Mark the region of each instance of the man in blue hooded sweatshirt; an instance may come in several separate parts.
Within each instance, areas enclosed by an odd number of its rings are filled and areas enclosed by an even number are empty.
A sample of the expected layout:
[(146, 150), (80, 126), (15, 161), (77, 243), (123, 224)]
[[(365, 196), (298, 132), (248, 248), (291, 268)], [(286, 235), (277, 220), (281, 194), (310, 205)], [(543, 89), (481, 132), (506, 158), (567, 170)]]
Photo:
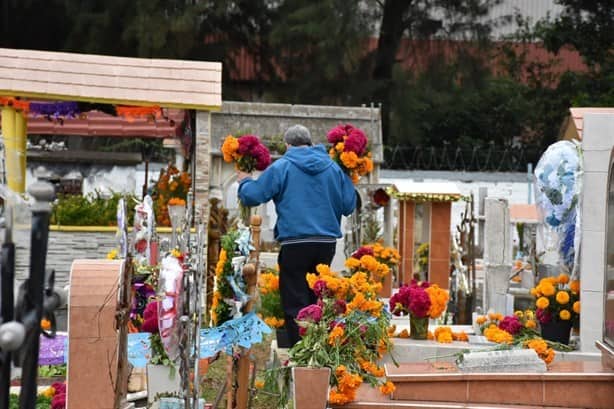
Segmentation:
[(238, 172), (238, 195), (243, 205), (254, 206), (273, 200), (276, 208), (277, 219), (274, 231), (275, 238), (281, 245), (278, 260), (280, 271), (280, 292), (285, 315), (285, 325), (292, 346), (300, 339), (295, 319), (300, 309), (317, 301), (314, 293), (310, 290), (306, 281), (306, 274), (310, 272), (315, 273), (315, 267), (319, 264), (330, 264), (335, 254), (336, 239), (342, 237), (340, 225), (342, 215), (348, 216), (354, 211), (356, 204), (356, 195), (352, 181), (330, 157), (323, 145), (313, 146), (309, 130), (301, 125), (294, 125), (285, 131), (284, 138), (287, 148), (286, 153), (269, 167), (255, 181), (248, 173)]

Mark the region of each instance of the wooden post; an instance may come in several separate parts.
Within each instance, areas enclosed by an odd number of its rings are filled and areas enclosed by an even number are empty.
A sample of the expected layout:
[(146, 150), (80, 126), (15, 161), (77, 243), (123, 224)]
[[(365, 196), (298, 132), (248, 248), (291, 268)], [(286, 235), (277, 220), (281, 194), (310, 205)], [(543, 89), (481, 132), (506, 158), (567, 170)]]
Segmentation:
[[(250, 220), (251, 224), (252, 238), (254, 249), (250, 255), (250, 262), (243, 267), (243, 276), (247, 286), (247, 294), (251, 297), (244, 307), (244, 314), (250, 313), (254, 305), (257, 292), (258, 267), (260, 240), (260, 227), (262, 220), (261, 216), (253, 215)], [(237, 365), (237, 409), (247, 409), (249, 398), (250, 349), (242, 349)]]

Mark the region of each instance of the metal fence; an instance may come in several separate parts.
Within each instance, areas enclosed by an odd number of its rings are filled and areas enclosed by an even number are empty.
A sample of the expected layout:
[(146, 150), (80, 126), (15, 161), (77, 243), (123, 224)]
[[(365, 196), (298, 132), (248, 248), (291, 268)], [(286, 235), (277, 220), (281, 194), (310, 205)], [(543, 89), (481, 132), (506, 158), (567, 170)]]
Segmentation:
[(406, 146), (384, 146), (385, 169), (412, 170), (474, 171), (493, 172), (521, 172), (526, 171), (528, 163), (535, 165), (544, 151), (534, 148), (503, 147), (492, 144), (484, 146), (462, 147), (455, 147), (445, 143), (442, 147)]

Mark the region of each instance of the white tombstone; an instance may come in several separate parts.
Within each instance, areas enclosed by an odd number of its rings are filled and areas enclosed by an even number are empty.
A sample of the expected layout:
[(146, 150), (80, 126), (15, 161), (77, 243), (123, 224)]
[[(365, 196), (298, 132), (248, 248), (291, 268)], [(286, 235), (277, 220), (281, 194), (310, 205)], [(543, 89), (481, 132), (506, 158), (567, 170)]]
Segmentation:
[(492, 310), (505, 314), (513, 312), (508, 311), (508, 292), (512, 258), (511, 255), (512, 250), (510, 240), (510, 228), (508, 204), (506, 199), (486, 198), (485, 201), (484, 257), (485, 265), (485, 306), (486, 310)]

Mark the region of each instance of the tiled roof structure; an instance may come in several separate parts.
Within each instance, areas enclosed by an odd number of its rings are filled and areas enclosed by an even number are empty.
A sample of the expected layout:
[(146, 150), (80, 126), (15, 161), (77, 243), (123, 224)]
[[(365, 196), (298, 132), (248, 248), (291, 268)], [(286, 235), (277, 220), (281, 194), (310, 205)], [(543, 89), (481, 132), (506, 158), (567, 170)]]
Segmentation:
[(142, 106), (155, 105), (171, 108), (206, 110), (217, 110), (221, 105), (221, 95), (222, 65), (218, 62), (208, 62), (162, 59), (148, 59), (56, 52), (0, 48), (0, 95), (25, 97), (32, 99), (57, 100), (66, 100)]

